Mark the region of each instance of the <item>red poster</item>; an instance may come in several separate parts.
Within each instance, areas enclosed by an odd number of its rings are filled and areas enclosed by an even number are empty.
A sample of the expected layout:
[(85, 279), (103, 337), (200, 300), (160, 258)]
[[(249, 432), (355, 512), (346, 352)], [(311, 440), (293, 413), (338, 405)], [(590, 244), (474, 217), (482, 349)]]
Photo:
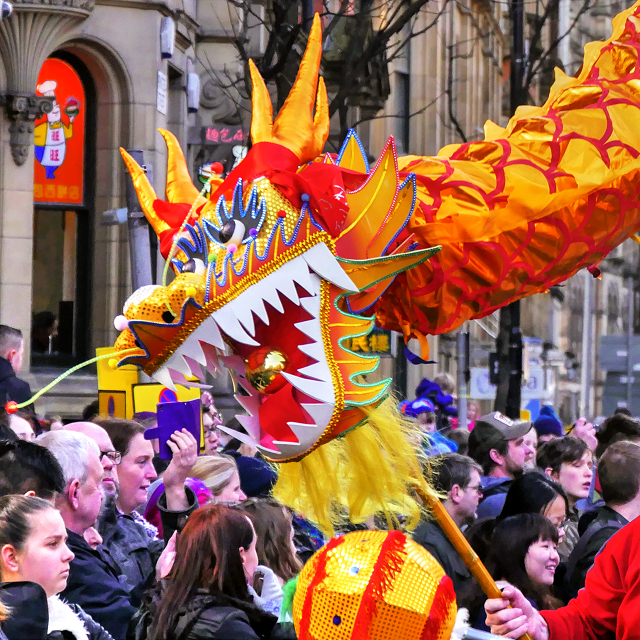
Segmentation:
[(35, 123), (34, 202), (58, 204), (83, 204), (84, 166), (85, 109), (86, 101), (83, 86), (79, 76), (72, 66), (62, 60), (51, 58), (45, 61), (39, 73), (37, 88), (37, 95), (54, 97), (53, 110)]

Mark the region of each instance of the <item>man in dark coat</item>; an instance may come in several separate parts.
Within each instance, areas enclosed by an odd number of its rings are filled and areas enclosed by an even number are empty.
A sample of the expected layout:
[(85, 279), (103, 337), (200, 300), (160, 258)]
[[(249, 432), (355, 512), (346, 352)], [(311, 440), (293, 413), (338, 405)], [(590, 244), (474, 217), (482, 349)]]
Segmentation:
[(13, 401), (20, 403), (28, 401), (32, 395), (29, 384), (17, 377), (22, 365), (24, 346), (22, 331), (5, 325), (0, 325), (0, 402), (3, 406), (7, 401)]
[[(475, 520), (477, 508), (481, 497), (481, 467), (469, 457), (453, 453), (447, 453), (432, 458), (431, 468), (433, 469), (430, 479), (435, 489), (442, 495), (444, 507), (460, 529)], [(438, 562), (453, 582), (455, 592), (458, 596), (461, 590), (471, 579), (471, 574), (441, 527), (432, 519), (419, 524), (413, 536), (415, 541), (426, 549)]]

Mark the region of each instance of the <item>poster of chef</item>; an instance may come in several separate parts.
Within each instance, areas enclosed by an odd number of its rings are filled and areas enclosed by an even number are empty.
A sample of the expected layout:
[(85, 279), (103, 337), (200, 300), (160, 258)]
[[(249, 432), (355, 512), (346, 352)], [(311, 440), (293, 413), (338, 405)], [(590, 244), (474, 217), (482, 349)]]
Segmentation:
[(34, 200), (41, 203), (58, 204), (83, 204), (85, 119), (85, 94), (81, 79), (73, 67), (63, 60), (51, 58), (46, 60), (40, 71), (37, 86), (37, 95), (45, 96), (53, 98), (53, 109), (42, 118), (36, 121), (34, 133), (35, 154), (34, 167)]

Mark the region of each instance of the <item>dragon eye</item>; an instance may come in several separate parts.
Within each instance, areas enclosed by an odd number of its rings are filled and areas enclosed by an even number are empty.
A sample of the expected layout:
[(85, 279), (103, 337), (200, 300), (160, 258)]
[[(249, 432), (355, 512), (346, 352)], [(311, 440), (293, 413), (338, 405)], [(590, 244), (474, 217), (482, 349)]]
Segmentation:
[(231, 244), (240, 245), (240, 244), (244, 238), (245, 232), (245, 225), (240, 221), (232, 219), (227, 221), (223, 226), (219, 233), (220, 242), (226, 245)]
[(197, 275), (202, 275), (206, 272), (206, 268), (203, 261), (198, 258), (192, 258), (183, 264), (181, 269), (181, 273), (188, 273), (186, 272), (194, 273)]

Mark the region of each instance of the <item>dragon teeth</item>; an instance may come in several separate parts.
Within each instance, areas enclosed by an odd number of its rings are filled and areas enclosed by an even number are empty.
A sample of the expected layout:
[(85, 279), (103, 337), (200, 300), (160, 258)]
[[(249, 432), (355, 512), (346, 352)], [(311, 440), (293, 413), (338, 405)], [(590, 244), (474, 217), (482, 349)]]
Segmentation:
[(252, 346), (259, 346), (259, 343), (254, 340), (243, 328), (230, 305), (226, 305), (213, 314), (214, 319), (222, 331), (233, 340), (245, 344)]
[(322, 337), (321, 334), (321, 329), (319, 321), (316, 318), (311, 320), (295, 323), (294, 326), (310, 338), (316, 342), (321, 342)]
[(176, 390), (173, 380), (169, 371), (167, 367), (163, 366), (155, 372), (154, 372), (152, 377), (161, 384), (175, 392)]
[(317, 361), (324, 359), (324, 348), (322, 342), (315, 342), (304, 345), (301, 345), (298, 347), (300, 351)]
[(320, 425), (326, 428), (330, 421), (334, 411), (334, 404), (328, 403), (302, 403), (301, 406), (307, 412), (317, 425)]
[(321, 402), (330, 403), (335, 403), (335, 397), (332, 382), (319, 381), (301, 377), (284, 372), (280, 374), (296, 388), (306, 395)]
[(327, 363), (325, 359), (322, 359), (317, 362), (297, 370), (302, 374), (308, 377), (316, 379), (320, 381), (331, 383), (331, 374)]
[(236, 415), (237, 420), (240, 422), (247, 431), (247, 432), (255, 441), (260, 442), (260, 428), (259, 419), (257, 415), (253, 416), (243, 415)]
[(210, 389), (212, 385), (205, 384), (199, 381), (194, 381), (187, 379), (184, 375), (173, 369), (168, 369), (171, 377), (175, 384), (179, 384), (186, 387), (193, 387), (203, 389)]
[(320, 242), (301, 255), (312, 270), (322, 278), (329, 281), (347, 291), (358, 291), (358, 289), (349, 277), (344, 271), (325, 243)]
[(320, 308), (320, 296), (312, 296), (301, 299), (301, 304), (306, 311), (315, 318), (319, 318)]

